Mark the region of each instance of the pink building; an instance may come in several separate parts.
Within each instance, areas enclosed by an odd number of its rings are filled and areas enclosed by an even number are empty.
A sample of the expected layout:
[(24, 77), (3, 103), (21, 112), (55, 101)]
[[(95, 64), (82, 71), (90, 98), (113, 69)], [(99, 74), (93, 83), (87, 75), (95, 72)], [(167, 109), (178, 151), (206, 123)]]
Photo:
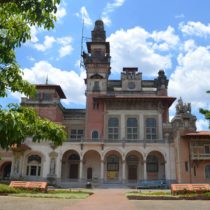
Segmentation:
[(88, 52), (83, 52), (83, 59), (87, 74), (86, 82), (86, 109), (68, 109), (62, 106), (60, 100), (66, 97), (60, 86), (47, 84), (37, 85), (37, 96), (33, 98), (22, 98), (22, 105), (34, 107), (41, 116), (65, 125), (69, 137), (59, 148), (54, 148), (49, 142), (33, 143), (29, 136), (20, 148), (8, 152), (0, 151), (0, 179), (12, 178), (30, 180), (50, 180), (62, 186), (80, 186), (89, 181), (96, 185), (103, 183), (114, 183), (135, 184), (140, 180), (165, 180), (169, 182), (188, 183), (210, 183), (210, 132), (196, 132), (196, 117), (191, 114), (191, 104), (186, 104), (180, 99), (177, 104), (175, 117), (169, 122), (169, 109), (176, 98), (168, 96), (167, 89), (169, 81), (162, 69), (153, 80), (144, 80), (141, 73), (134, 67), (124, 67), (122, 71), (120, 80), (110, 80), (109, 76), (111, 72), (111, 59), (109, 42), (106, 42), (106, 35), (102, 21), (97, 19), (92, 35), (92, 40), (87, 43)]

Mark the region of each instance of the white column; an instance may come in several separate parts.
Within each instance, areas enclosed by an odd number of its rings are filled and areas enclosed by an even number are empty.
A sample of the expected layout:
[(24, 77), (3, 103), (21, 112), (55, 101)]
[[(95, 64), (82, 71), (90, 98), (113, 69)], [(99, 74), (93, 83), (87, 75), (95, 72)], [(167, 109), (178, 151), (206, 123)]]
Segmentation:
[(164, 139), (163, 138), (162, 130), (163, 132), (162, 125), (162, 114), (160, 114), (162, 113), (158, 114), (158, 130), (159, 128), (158, 132), (159, 136), (158, 136), (160, 140)]
[(104, 160), (101, 160), (101, 173), (100, 178), (102, 183), (104, 180)]
[(60, 178), (61, 180), (62, 166), (62, 156), (59, 154), (56, 160), (56, 172), (57, 178)]
[(126, 180), (126, 170), (125, 165), (126, 167), (126, 161), (124, 160), (122, 160), (122, 180), (124, 184)]
[(120, 127), (121, 133), (120, 131), (121, 136), (120, 137), (121, 139), (126, 138), (125, 129), (126, 129), (125, 124), (125, 115), (123, 114), (121, 114), (120, 119)]
[(140, 128), (139, 126), (140, 132), (139, 130), (140, 133), (139, 138), (140, 140), (144, 140), (144, 117), (142, 113), (141, 113), (139, 117), (139, 124)]
[(146, 160), (143, 161), (143, 167), (144, 165), (143, 169), (144, 168), (143, 170), (144, 174), (143, 179), (146, 180), (147, 180), (147, 175), (146, 164)]
[(80, 182), (82, 182), (83, 174), (83, 160), (80, 160), (79, 169), (80, 167), (79, 172), (79, 178)]

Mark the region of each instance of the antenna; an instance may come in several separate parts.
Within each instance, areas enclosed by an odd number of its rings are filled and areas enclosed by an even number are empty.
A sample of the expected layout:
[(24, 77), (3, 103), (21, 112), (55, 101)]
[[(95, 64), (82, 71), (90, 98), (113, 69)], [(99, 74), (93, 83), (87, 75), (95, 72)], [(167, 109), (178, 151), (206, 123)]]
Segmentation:
[(84, 19), (83, 17), (82, 24), (82, 31), (81, 44), (81, 50), (80, 57), (81, 55), (80, 62), (80, 67), (83, 67), (84, 66), (82, 58), (83, 51), (83, 47), (84, 33)]

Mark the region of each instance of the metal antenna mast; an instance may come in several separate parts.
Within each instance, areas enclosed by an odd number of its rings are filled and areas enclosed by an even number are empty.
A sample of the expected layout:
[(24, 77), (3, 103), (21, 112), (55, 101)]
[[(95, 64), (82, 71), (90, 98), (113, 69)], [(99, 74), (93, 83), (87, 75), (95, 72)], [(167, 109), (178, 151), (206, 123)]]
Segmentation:
[(84, 17), (83, 19), (82, 22), (83, 20), (82, 25), (82, 30), (81, 43), (81, 52), (80, 57), (81, 55), (80, 62), (80, 67), (83, 67), (84, 65), (82, 56), (83, 52), (83, 47), (84, 33)]

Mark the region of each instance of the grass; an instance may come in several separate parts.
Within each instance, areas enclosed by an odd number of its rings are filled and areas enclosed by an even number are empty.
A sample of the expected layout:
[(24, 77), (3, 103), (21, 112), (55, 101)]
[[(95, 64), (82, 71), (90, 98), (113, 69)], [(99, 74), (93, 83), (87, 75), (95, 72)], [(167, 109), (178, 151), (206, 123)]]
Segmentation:
[(131, 196), (138, 197), (166, 197), (170, 198), (169, 197), (173, 198), (178, 197), (176, 198), (183, 197), (199, 197), (201, 196), (206, 197), (210, 197), (210, 192), (208, 192), (201, 194), (193, 193), (189, 193), (177, 195), (172, 195), (170, 191), (143, 191), (140, 190), (136, 191), (129, 192), (125, 195), (128, 197), (133, 197)]
[(168, 191), (131, 191), (133, 192), (129, 192), (125, 195), (130, 196), (171, 196), (171, 193)]
[(41, 192), (37, 192), (37, 190), (36, 190), (16, 189), (4, 184), (0, 184), (0, 194), (6, 194), (18, 197), (24, 197), (43, 198), (53, 198), (72, 199), (84, 199), (91, 195), (93, 193), (89, 191), (65, 189), (60, 190), (49, 190), (49, 191), (45, 193)]

